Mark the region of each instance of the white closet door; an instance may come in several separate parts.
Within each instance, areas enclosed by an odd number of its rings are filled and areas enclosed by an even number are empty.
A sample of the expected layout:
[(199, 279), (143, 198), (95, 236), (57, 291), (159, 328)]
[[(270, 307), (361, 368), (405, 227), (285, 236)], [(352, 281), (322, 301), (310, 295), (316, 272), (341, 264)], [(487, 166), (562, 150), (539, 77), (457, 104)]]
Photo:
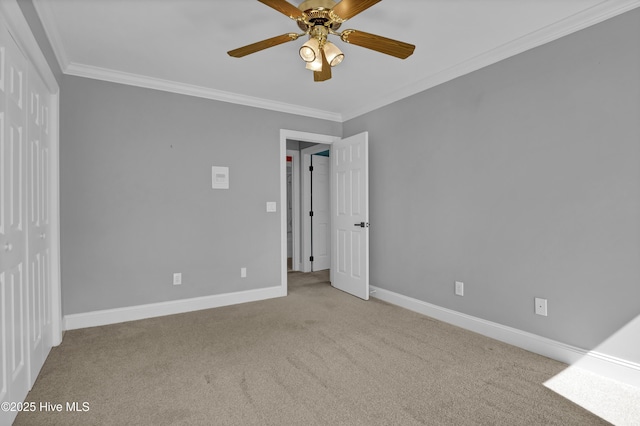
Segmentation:
[(9, 402), (9, 410), (0, 410), (0, 425), (11, 424), (17, 415), (16, 404), (22, 402), (36, 379), (53, 343), (52, 317), (51, 246), (50, 240), (51, 220), (51, 142), (53, 135), (51, 124), (51, 96), (42, 80), (20, 50), (0, 18), (0, 270), (0, 403)]
[(49, 201), (50, 197), (49, 170), (49, 127), (50, 121), (49, 96), (39, 76), (29, 68), (27, 89), (28, 98), (27, 149), (27, 163), (28, 209), (27, 213), (28, 239), (28, 260), (29, 338), (28, 348), (30, 369), (30, 386), (33, 385), (51, 347), (51, 305), (50, 252), (49, 244), (50, 232)]
[[(27, 190), (25, 177), (26, 157), (26, 109), (27, 105), (26, 86), (26, 61), (5, 27), (0, 26), (0, 162), (2, 170), (0, 174), (0, 340), (2, 344), (0, 351), (0, 401), (22, 401), (29, 388), (28, 378), (27, 341), (27, 298), (26, 231), (25, 214)], [(16, 413), (9, 411), (0, 411), (0, 424), (10, 424)]]

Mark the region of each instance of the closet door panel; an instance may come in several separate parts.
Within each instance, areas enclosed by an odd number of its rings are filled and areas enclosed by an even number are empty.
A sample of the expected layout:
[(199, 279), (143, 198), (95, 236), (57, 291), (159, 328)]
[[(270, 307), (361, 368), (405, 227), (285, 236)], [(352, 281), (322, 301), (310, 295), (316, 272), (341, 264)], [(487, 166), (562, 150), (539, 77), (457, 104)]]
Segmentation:
[[(29, 370), (27, 347), (27, 313), (28, 305), (27, 270), (26, 199), (27, 195), (26, 174), (26, 91), (27, 68), (26, 60), (5, 28), (0, 26), (0, 163), (2, 171), (0, 175), (0, 340), (0, 401), (22, 401), (29, 388), (28, 376)], [(10, 423), (16, 413), (0, 411), (0, 424)]]
[(30, 360), (30, 385), (34, 383), (51, 347), (51, 316), (48, 308), (51, 304), (49, 250), (49, 196), (49, 151), (48, 136), (49, 110), (48, 106), (49, 98), (41, 79), (34, 71), (28, 74), (28, 143), (27, 176), (29, 197), (27, 218), (28, 222), (29, 300), (29, 341), (28, 348)]

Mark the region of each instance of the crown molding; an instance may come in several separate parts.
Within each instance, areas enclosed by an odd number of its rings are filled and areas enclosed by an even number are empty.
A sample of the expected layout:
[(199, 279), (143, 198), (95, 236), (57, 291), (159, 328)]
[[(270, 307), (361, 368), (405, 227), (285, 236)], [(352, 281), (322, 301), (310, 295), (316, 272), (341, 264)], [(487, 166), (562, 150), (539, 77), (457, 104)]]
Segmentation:
[(608, 0), (541, 29), (526, 35), (465, 61), (411, 84), (380, 97), (376, 101), (351, 110), (342, 112), (343, 122), (365, 114), (454, 79), (534, 48), (558, 39), (636, 8), (640, 7), (640, 0)]
[(343, 122), (341, 114), (317, 109), (229, 92), (141, 75), (75, 63), (69, 60), (62, 39), (55, 23), (55, 19), (48, 0), (33, 0), (34, 7), (39, 17), (45, 32), (50, 42), (59, 65), (64, 74), (100, 80), (180, 94), (231, 103), (303, 116), (337, 122)]
[(382, 95), (375, 101), (355, 108), (340, 112), (326, 111), (203, 87), (75, 63), (69, 61), (47, 0), (33, 0), (34, 6), (44, 27), (62, 71), (66, 74), (159, 90), (287, 113), (342, 123), (459, 77), (560, 38), (631, 10), (640, 7), (640, 0), (606, 0), (588, 9), (465, 61), (389, 93)]
[(264, 109), (331, 121), (342, 122), (342, 116), (337, 113), (255, 97), (193, 85), (155, 78), (146, 76), (79, 64), (70, 63), (64, 71), (65, 74), (129, 85), (214, 100)]

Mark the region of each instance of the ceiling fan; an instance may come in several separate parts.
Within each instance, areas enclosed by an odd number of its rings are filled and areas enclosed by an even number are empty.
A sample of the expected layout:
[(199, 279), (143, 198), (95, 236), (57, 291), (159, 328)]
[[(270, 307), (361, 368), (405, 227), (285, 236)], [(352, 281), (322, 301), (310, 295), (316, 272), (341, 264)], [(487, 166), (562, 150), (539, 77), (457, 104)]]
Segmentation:
[(239, 58), (278, 45), (295, 40), (308, 34), (309, 38), (301, 47), (299, 51), (300, 56), (306, 63), (306, 68), (314, 72), (314, 81), (325, 81), (331, 78), (331, 67), (338, 65), (344, 60), (344, 55), (337, 46), (328, 40), (329, 35), (337, 36), (344, 42), (360, 46), (402, 59), (406, 58), (413, 54), (415, 46), (410, 44), (357, 30), (349, 29), (339, 32), (337, 31), (344, 22), (372, 6), (382, 0), (342, 0), (338, 2), (331, 0), (305, 0), (297, 7), (284, 0), (257, 0), (296, 21), (303, 33), (287, 33), (232, 50), (227, 53), (231, 56)]

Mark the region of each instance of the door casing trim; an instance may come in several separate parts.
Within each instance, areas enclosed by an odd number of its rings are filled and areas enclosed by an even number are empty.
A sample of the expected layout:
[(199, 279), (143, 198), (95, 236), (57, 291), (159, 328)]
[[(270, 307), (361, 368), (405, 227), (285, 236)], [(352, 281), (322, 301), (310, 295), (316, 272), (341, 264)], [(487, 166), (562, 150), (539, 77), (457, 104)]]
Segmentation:
[(283, 295), (287, 295), (287, 213), (285, 208), (287, 195), (286, 186), (286, 152), (287, 140), (306, 142), (318, 143), (331, 145), (342, 137), (323, 134), (319, 134), (292, 130), (284, 129), (280, 129), (280, 147), (279, 151), (280, 175), (280, 207), (281, 251), (280, 259), (281, 271), (281, 286)]

